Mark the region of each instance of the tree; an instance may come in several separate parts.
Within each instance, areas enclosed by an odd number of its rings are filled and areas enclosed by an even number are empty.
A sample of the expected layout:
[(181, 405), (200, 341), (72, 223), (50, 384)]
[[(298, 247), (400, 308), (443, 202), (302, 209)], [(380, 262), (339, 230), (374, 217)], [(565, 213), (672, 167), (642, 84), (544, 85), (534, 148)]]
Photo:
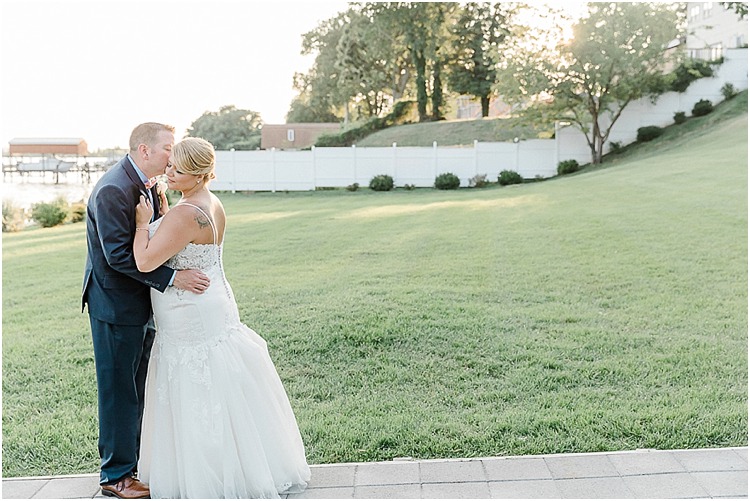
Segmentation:
[(206, 112), (191, 124), (188, 130), (188, 136), (204, 138), (213, 144), (217, 150), (228, 150), (233, 148), (237, 150), (246, 150), (257, 149), (260, 145), (260, 140), (262, 121), (259, 113), (250, 110), (238, 109), (233, 105), (220, 107), (219, 112)]
[(313, 65), (306, 74), (296, 73), (293, 80), (293, 86), (299, 93), (292, 103), (297, 109), (291, 108), (287, 116), (287, 121), (297, 121), (295, 115), (305, 107), (304, 115), (325, 118), (321, 121), (329, 122), (331, 116), (340, 117), (348, 99), (347, 93), (338, 86), (339, 78), (339, 70), (336, 65), (337, 54), (336, 49), (344, 28), (349, 22), (349, 11), (323, 21), (314, 29), (302, 36), (302, 55), (317, 53)]
[[(300, 93), (298, 100), (313, 109), (318, 116), (331, 111), (339, 115), (342, 109), (348, 114), (348, 104), (354, 100), (360, 116), (372, 117), (382, 114), (389, 105), (405, 97), (417, 96), (420, 120), (440, 119), (443, 102), (443, 69), (447, 62), (448, 27), (458, 4), (449, 2), (367, 2), (362, 4), (353, 3), (346, 12), (324, 22), (303, 37), (303, 55), (318, 51), (314, 66), (306, 75), (295, 75), (295, 87)], [(430, 75), (432, 92), (432, 116), (428, 115)]]
[(506, 52), (508, 59), (498, 89), (506, 99), (526, 106), (526, 115), (540, 121), (562, 120), (570, 122), (584, 133), (591, 151), (593, 164), (601, 163), (604, 146), (614, 125), (624, 109), (629, 103), (642, 97), (656, 94), (664, 88), (664, 70), (677, 54), (665, 50), (669, 42), (678, 36), (678, 4), (640, 3), (590, 3), (587, 17), (580, 20), (573, 28), (574, 39), (570, 42), (559, 44), (553, 49), (541, 47), (530, 48), (519, 45)]
[[(447, 26), (448, 21), (459, 4), (450, 2), (408, 2), (401, 5), (402, 15), (398, 16), (404, 28), (406, 42), (412, 56), (416, 72), (417, 102), (420, 121), (442, 119), (441, 107), (443, 103), (441, 72), (446, 62), (443, 47), (447, 44), (448, 36)], [(427, 74), (428, 64), (432, 71), (432, 114), (427, 116)]]
[(460, 9), (458, 19), (452, 30), (452, 48), (453, 54), (448, 81), (450, 88), (455, 92), (472, 95), (480, 99), (481, 103), (482, 117), (488, 117), (491, 93), (496, 82), (497, 72), (495, 56), (498, 47), (509, 33), (509, 26), (513, 15), (518, 7), (513, 4), (498, 4), (469, 2)]
[[(458, 4), (453, 2), (368, 2), (365, 7), (387, 28), (394, 40), (398, 40), (401, 46), (407, 50), (414, 73), (417, 108), (420, 121), (434, 120), (441, 116), (441, 107), (443, 103), (441, 73), (446, 62), (444, 54), (449, 34), (447, 28)], [(427, 112), (430, 95), (427, 90), (430, 70), (432, 74), (432, 115)]]
[(340, 118), (330, 111), (313, 106), (308, 103), (304, 95), (300, 95), (293, 99), (286, 117), (286, 123), (323, 123), (340, 122)]
[(379, 16), (380, 8), (372, 9), (369, 4), (353, 4), (347, 10), (331, 19), (321, 22), (318, 27), (303, 36), (303, 54), (317, 53), (314, 65), (308, 73), (295, 75), (294, 86), (300, 93), (293, 103), (300, 110), (307, 108), (307, 113), (319, 117), (334, 115), (348, 117), (349, 105), (354, 102), (359, 118), (375, 116), (383, 112), (387, 105), (398, 100), (404, 95), (410, 73), (408, 53), (389, 23), (387, 16)]
[(337, 57), (336, 66), (339, 72), (339, 85), (348, 91), (349, 97), (354, 100), (359, 108), (364, 108), (364, 115), (368, 117), (379, 116), (389, 104), (402, 96), (406, 83), (402, 75), (407, 73), (408, 63), (406, 59), (406, 51), (393, 36), (388, 26), (384, 24), (382, 17), (376, 16), (364, 5), (360, 10), (353, 11), (350, 23), (344, 28), (336, 48)]
[(745, 2), (718, 2), (727, 10), (734, 10), (735, 13), (739, 15), (740, 19), (744, 19), (748, 13), (748, 4)]

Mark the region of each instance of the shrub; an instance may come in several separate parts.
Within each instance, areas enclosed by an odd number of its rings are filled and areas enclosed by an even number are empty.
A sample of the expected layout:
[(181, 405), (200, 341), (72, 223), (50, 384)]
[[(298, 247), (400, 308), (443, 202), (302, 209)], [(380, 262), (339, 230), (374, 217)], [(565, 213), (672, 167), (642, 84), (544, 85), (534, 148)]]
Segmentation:
[(637, 133), (637, 142), (647, 142), (652, 140), (662, 135), (663, 133), (663, 128), (656, 126), (647, 126), (638, 128)]
[(570, 159), (559, 162), (557, 170), (558, 175), (563, 175), (572, 173), (578, 171), (580, 168), (579, 163), (574, 159)]
[(695, 117), (707, 115), (713, 111), (713, 107), (712, 103), (708, 100), (701, 99), (694, 106), (692, 110), (692, 115)]
[(410, 191), (415, 189), (417, 187), (413, 184), (405, 184), (403, 188)]
[(523, 183), (523, 179), (521, 175), (514, 171), (508, 170), (504, 170), (500, 172), (498, 179), (499, 184), (503, 186), (508, 185), (515, 184), (519, 184)]
[(681, 111), (680, 112), (676, 112), (673, 117), (674, 119), (675, 124), (681, 124), (683, 123), (687, 120), (686, 113)]
[(389, 175), (377, 175), (371, 179), (369, 184), (369, 188), (375, 191), (389, 191), (394, 188), (394, 183), (393, 178)]
[(31, 218), (45, 228), (59, 225), (63, 223), (68, 216), (68, 209), (67, 202), (63, 199), (58, 199), (50, 203), (40, 203), (32, 205), (31, 212)]
[(81, 222), (85, 220), (87, 211), (87, 207), (83, 202), (78, 202), (71, 205), (69, 217), (71, 222), (74, 223)]
[(25, 212), (23, 208), (15, 206), (10, 201), (3, 200), (2, 205), (2, 232), (15, 232), (23, 229), (25, 217)]
[(449, 172), (441, 174), (436, 177), (434, 186), (438, 189), (443, 190), (450, 190), (457, 189), (460, 185), (460, 179), (454, 174)]
[(346, 190), (347, 189), (349, 191), (357, 191), (359, 187), (359, 185), (358, 183), (354, 183), (351, 185), (347, 186)]
[(486, 174), (478, 174), (473, 177), (469, 179), (469, 187), (475, 187), (480, 188), (485, 187), (488, 183)]
[(622, 142), (618, 141), (611, 141), (610, 144), (610, 153), (617, 154), (619, 154), (622, 150), (623, 149)]
[(712, 76), (714, 72), (711, 66), (714, 62), (708, 62), (701, 60), (688, 60), (683, 62), (671, 73), (669, 89), (678, 92), (683, 92), (689, 87), (692, 82), (701, 78)]
[(737, 95), (737, 91), (733, 84), (727, 82), (724, 85), (721, 89), (721, 92), (725, 99), (726, 100), (728, 100), (732, 98)]

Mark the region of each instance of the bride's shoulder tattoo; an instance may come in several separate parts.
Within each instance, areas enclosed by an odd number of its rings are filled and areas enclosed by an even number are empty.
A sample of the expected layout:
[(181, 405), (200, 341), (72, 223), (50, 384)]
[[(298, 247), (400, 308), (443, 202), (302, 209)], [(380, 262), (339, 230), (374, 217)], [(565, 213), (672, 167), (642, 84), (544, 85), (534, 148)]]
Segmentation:
[(208, 219), (206, 215), (201, 212), (196, 210), (197, 214), (195, 216), (195, 220), (199, 226), (200, 230), (210, 225), (209, 219)]

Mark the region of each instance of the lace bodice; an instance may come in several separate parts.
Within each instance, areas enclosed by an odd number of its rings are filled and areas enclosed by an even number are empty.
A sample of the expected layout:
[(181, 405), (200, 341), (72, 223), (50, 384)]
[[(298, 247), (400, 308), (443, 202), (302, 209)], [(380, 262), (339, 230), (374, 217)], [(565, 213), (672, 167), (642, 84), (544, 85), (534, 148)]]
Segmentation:
[[(175, 270), (198, 269), (205, 272), (215, 267), (220, 265), (221, 255), (221, 245), (213, 244), (197, 244), (189, 243), (186, 247), (166, 262), (165, 265)], [(149, 236), (152, 237), (160, 225), (164, 217), (162, 217), (149, 224)]]

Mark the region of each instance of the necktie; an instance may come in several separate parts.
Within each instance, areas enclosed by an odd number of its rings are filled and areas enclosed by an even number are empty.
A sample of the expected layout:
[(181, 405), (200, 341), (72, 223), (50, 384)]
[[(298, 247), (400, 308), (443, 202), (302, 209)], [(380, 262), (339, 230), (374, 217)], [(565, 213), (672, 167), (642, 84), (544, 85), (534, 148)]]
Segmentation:
[(147, 180), (144, 184), (145, 187), (152, 206), (155, 209), (154, 214), (152, 217), (152, 222), (156, 216), (155, 197), (156, 199), (155, 192), (155, 187), (158, 183), (157, 177), (152, 177)]
[(154, 211), (152, 218), (152, 222), (158, 218), (159, 206), (160, 202), (156, 187), (154, 185), (149, 191), (152, 200), (152, 204)]

